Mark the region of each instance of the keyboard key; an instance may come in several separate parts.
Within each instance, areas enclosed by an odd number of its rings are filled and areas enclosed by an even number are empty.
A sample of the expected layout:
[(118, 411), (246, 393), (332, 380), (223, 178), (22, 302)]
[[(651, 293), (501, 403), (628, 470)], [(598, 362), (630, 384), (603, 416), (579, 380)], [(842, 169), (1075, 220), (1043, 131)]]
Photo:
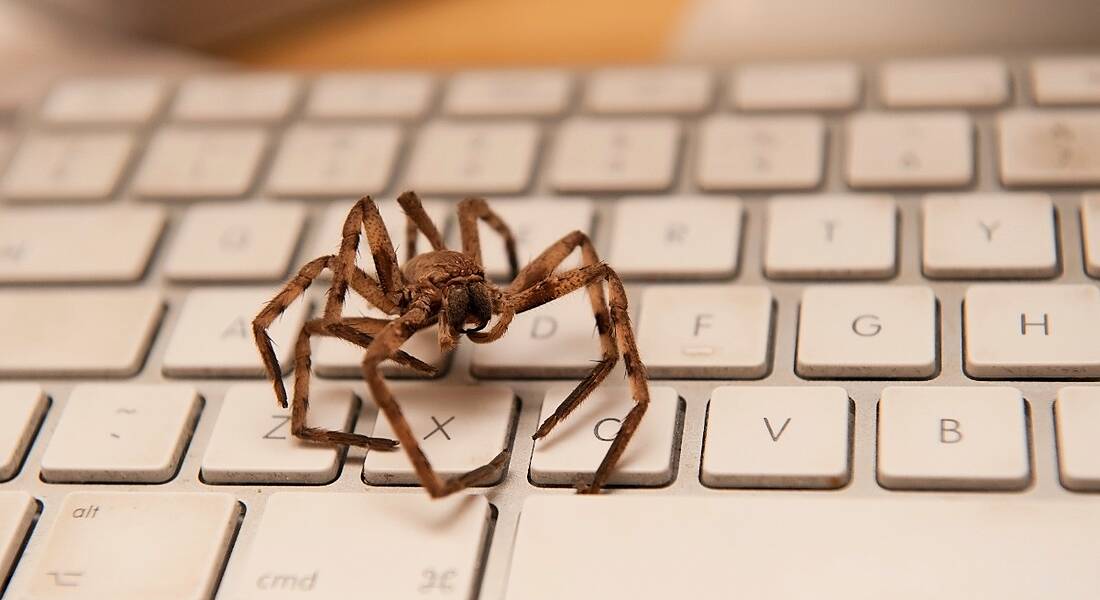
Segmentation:
[[(35, 435), (49, 404), (40, 386), (32, 384), (21, 384), (9, 383), (0, 385), (0, 481), (10, 480), (17, 474), (27, 451)], [(4, 575), (3, 564), (0, 560), (0, 582)]]
[(681, 135), (680, 126), (673, 120), (663, 119), (629, 120), (621, 119), (607, 120), (581, 118), (568, 121), (560, 126), (549, 169), (551, 185), (559, 192), (630, 192), (661, 191), (669, 188), (674, 180)]
[(572, 89), (572, 80), (567, 72), (555, 70), (499, 71), (474, 71), (459, 73), (452, 78), (442, 107), (446, 114), (457, 116), (553, 116), (562, 113), (568, 104)]
[(287, 131), (274, 161), (266, 188), (268, 192), (280, 196), (309, 197), (334, 196), (354, 197), (382, 192), (390, 181), (401, 138), (399, 128), (386, 125), (297, 125)]
[(1032, 62), (1031, 71), (1032, 93), (1036, 103), (1040, 105), (1052, 105), (1095, 104), (1100, 103), (1100, 57), (1092, 56), (1066, 56), (1038, 59)]
[(0, 375), (9, 377), (70, 376), (124, 377), (139, 371), (163, 311), (163, 302), (158, 293), (144, 290), (70, 290), (60, 291), (6, 291), (0, 294), (0, 350)]
[(638, 329), (639, 352), (651, 375), (658, 378), (758, 378), (766, 375), (770, 367), (771, 325), (773, 309), (772, 293), (766, 288), (753, 286), (684, 285), (647, 287), (644, 291)]
[(300, 239), (306, 216), (302, 205), (286, 203), (254, 203), (230, 205), (207, 205), (191, 207), (184, 215), (163, 269), (168, 278), (174, 281), (203, 282), (230, 281), (269, 281), (281, 279), (287, 272)]
[(1031, 480), (1025, 404), (1019, 390), (1008, 387), (923, 387), (889, 387), (884, 389), (879, 403), (877, 477), (882, 486), (894, 489), (955, 489), (1008, 490), (1024, 488)]
[(1085, 264), (1088, 274), (1094, 277), (1100, 277), (1100, 194), (1093, 193), (1083, 195), (1081, 205), (1081, 217)]
[(161, 598), (197, 600), (210, 598), (215, 590), (242, 511), (238, 503), (230, 494), (161, 492), (150, 493), (104, 492), (75, 492), (66, 496), (33, 564), (23, 564), (25, 587), (14, 597), (39, 598), (138, 600)]
[(36, 514), (38, 509), (34, 498), (25, 492), (19, 491), (0, 492), (0, 583), (6, 582)]
[[(343, 451), (333, 446), (305, 442), (293, 436), (290, 427), (290, 410), (277, 407), (270, 384), (236, 384), (227, 390), (222, 406), (202, 460), (201, 471), (203, 481), (212, 484), (322, 484), (332, 481), (338, 475)], [(310, 403), (307, 419), (308, 425), (331, 430), (348, 431), (352, 425), (357, 401), (349, 389), (315, 385), (310, 392)]]
[(114, 194), (135, 145), (132, 134), (117, 132), (96, 133), (36, 133), (28, 136), (13, 156), (0, 192), (10, 202), (77, 201), (100, 201), (108, 199)]
[(741, 387), (723, 386), (715, 389), (708, 406), (701, 475), (703, 484), (714, 487), (780, 488), (838, 488), (844, 486), (851, 476), (849, 463), (852, 413), (852, 405), (845, 390), (839, 387)]
[(734, 72), (731, 81), (729, 94), (734, 107), (743, 110), (844, 110), (854, 108), (859, 104), (861, 91), (861, 74), (855, 64), (835, 62), (810, 63), (766, 64), (744, 66)]
[(1056, 276), (1058, 269), (1058, 249), (1052, 199), (1046, 194), (938, 194), (926, 196), (922, 204), (923, 218), (923, 268), (926, 276), (940, 278), (1039, 278)]
[(540, 133), (534, 124), (519, 121), (469, 123), (435, 122), (421, 129), (410, 159), (406, 178), (409, 187), (423, 194), (505, 194), (522, 192), (530, 182)]
[(1013, 111), (1002, 113), (998, 120), (1000, 174), (1002, 183), (1007, 186), (1062, 185), (1083, 185), (1100, 183), (1100, 111), (1076, 110), (1056, 111)]
[(710, 118), (702, 125), (696, 176), (699, 186), (708, 191), (733, 190), (804, 189), (816, 188), (822, 180), (826, 129), (822, 120), (812, 116), (767, 117), (738, 117), (719, 116)]
[[(252, 333), (251, 321), (274, 295), (274, 290), (269, 287), (250, 288), (199, 289), (188, 293), (163, 359), (162, 371), (165, 375), (181, 377), (205, 377), (220, 376), (259, 377), (263, 375), (263, 367)], [(295, 342), (308, 313), (308, 302), (299, 301), (292, 304), (272, 325), (268, 331), (284, 374), (292, 369)]]
[(864, 279), (887, 278), (896, 272), (896, 248), (897, 211), (893, 198), (883, 195), (825, 195), (817, 196), (774, 196), (767, 204), (767, 225), (764, 252), (764, 269), (767, 276), (774, 279)]
[(935, 296), (929, 288), (920, 286), (810, 286), (804, 290), (800, 311), (796, 370), (802, 377), (883, 378), (924, 378), (933, 376), (938, 369), (938, 316)]
[(714, 91), (713, 75), (707, 69), (698, 67), (631, 67), (602, 69), (591, 74), (584, 99), (584, 110), (597, 113), (642, 114), (686, 114), (702, 112), (711, 104)]
[(162, 483), (171, 479), (176, 472), (197, 420), (202, 404), (195, 390), (188, 385), (127, 383), (123, 384), (82, 384), (73, 388), (41, 461), (42, 476), (45, 481), (59, 483), (134, 482), (139, 483)]
[(305, 112), (307, 117), (322, 119), (340, 119), (383, 118), (412, 119), (422, 116), (427, 110), (431, 101), (434, 88), (432, 79), (428, 74), (391, 72), (387, 73), (333, 73), (320, 76), (314, 82), (306, 103)]
[[(595, 473), (617, 433), (622, 419), (634, 405), (627, 387), (600, 386), (546, 437), (536, 440), (531, 460), (530, 480), (537, 485), (572, 485), (587, 483)], [(671, 482), (674, 476), (673, 451), (678, 439), (680, 400), (675, 390), (669, 387), (650, 386), (651, 404), (609, 480), (611, 485), (660, 486)], [(543, 401), (539, 423), (550, 416), (573, 389), (574, 385), (563, 384), (549, 389)]]
[(848, 144), (846, 150), (846, 178), (849, 185), (855, 188), (957, 187), (968, 184), (973, 178), (974, 169), (973, 126), (969, 117), (962, 113), (938, 113), (888, 114), (869, 113), (853, 116), (848, 123)]
[(233, 597), (288, 598), (300, 596), (324, 598), (359, 597), (368, 583), (372, 598), (408, 599), (435, 595), (471, 599), (477, 592), (483, 549), (491, 524), (491, 507), (483, 496), (461, 495), (433, 501), (424, 493), (395, 495), (351, 493), (277, 493), (268, 500), (257, 532), (236, 580)]
[[(324, 377), (336, 377), (362, 379), (362, 365), (365, 349), (340, 339), (326, 336), (319, 339), (314, 346), (313, 362), (316, 373)], [(430, 327), (416, 333), (402, 346), (402, 350), (437, 368), (441, 374), (446, 371), (452, 356), (443, 354), (439, 345), (437, 328)], [(392, 318), (379, 309), (369, 305), (361, 296), (349, 292), (344, 305), (343, 317), (357, 317)], [(410, 378), (427, 377), (424, 373), (388, 360), (381, 364), (381, 370), (387, 377)]]
[[(394, 393), (413, 432), (436, 472), (444, 477), (457, 476), (489, 463), (503, 450), (509, 447), (516, 406), (515, 394), (507, 387), (494, 385), (441, 387), (431, 384), (404, 386), (395, 389)], [(368, 451), (363, 470), (363, 480), (372, 485), (417, 485), (419, 480), (406, 454), (400, 450), (393, 452)], [(388, 420), (379, 415), (371, 436), (393, 439), (397, 436)], [(502, 467), (486, 486), (498, 482), (507, 467)]]
[[(307, 259), (338, 253), (342, 237), (342, 227), (353, 205), (351, 202), (338, 202), (330, 205), (323, 213)], [(376, 203), (398, 256), (398, 261), (404, 261), (406, 245), (406, 228), (407, 218), (397, 203), (392, 200), (383, 200)], [(453, 208), (450, 203), (441, 201), (425, 200), (423, 204), (425, 210), (445, 238)], [(357, 258), (357, 265), (372, 276), (375, 272), (374, 260), (369, 250), (369, 244), (364, 233), (360, 242), (360, 251)], [(422, 252), (432, 248), (427, 239), (421, 232), (418, 236), (418, 251)], [(327, 271), (322, 275), (328, 277)]]
[(154, 207), (128, 206), (99, 208), (75, 207), (8, 211), (0, 221), (0, 283), (103, 283), (136, 281), (143, 276), (165, 225), (165, 213)]
[(48, 123), (58, 125), (141, 125), (149, 123), (159, 111), (167, 96), (165, 82), (155, 77), (111, 77), (107, 78), (83, 78), (66, 80), (54, 86), (46, 97), (40, 112), (40, 119)]
[(1057, 446), (1060, 478), (1064, 487), (1076, 491), (1100, 491), (1100, 388), (1092, 386), (1060, 388), (1054, 408), (1057, 437)]
[(600, 346), (590, 303), (584, 291), (580, 290), (528, 312), (516, 316), (507, 333), (500, 339), (490, 344), (474, 346), (471, 371), (475, 376), (488, 378), (537, 377), (573, 378), (587, 375), (601, 355)]
[(264, 122), (275, 121), (285, 118), (291, 110), (299, 92), (299, 83), (294, 76), (280, 74), (253, 73), (249, 74), (209, 75), (193, 78), (181, 83), (172, 114), (175, 119), (199, 122)]
[(983, 57), (963, 58), (901, 60), (890, 61), (883, 66), (880, 77), (880, 94), (885, 105), (894, 108), (980, 108), (1001, 106), (1007, 101), (1010, 94), (1008, 66), (999, 59)]
[[(521, 268), (567, 234), (576, 230), (592, 233), (595, 210), (593, 204), (587, 200), (570, 198), (537, 197), (494, 202), (491, 207), (510, 227), (516, 240), (519, 264)], [(505, 248), (500, 236), (484, 223), (478, 223), (484, 265), (491, 278), (502, 279), (510, 276)], [(561, 264), (559, 270), (566, 270), (580, 265), (579, 250)]]
[(1022, 377), (1071, 378), (1100, 376), (1100, 350), (1094, 342), (1100, 335), (1100, 292), (1093, 285), (980, 285), (967, 288), (963, 309), (965, 360), (966, 371), (971, 377), (1016, 379)]
[[(1093, 501), (1074, 502), (1029, 496), (969, 495), (950, 498), (910, 494), (887, 498), (818, 495), (713, 493), (706, 496), (621, 494), (605, 496), (533, 495), (524, 502), (503, 599), (512, 600), (559, 600), (563, 598), (598, 598), (602, 600), (632, 600), (640, 598), (721, 598), (732, 588), (740, 596), (788, 600), (811, 598), (893, 598), (916, 600), (934, 590), (943, 599), (996, 598), (1023, 600), (1034, 598), (1087, 598), (1093, 596), (1100, 510)], [(858, 565), (859, 574), (842, 565)]]
[(157, 199), (198, 199), (235, 197), (245, 195), (250, 189), (267, 141), (266, 133), (258, 129), (206, 129), (170, 127), (160, 130), (152, 139), (137, 173), (133, 188), (134, 193), (142, 197)]
[(623, 278), (665, 279), (683, 279), (687, 278), (716, 279), (731, 277), (737, 272), (742, 226), (742, 205), (737, 199), (683, 196), (664, 198), (637, 197), (617, 202), (609, 261)]

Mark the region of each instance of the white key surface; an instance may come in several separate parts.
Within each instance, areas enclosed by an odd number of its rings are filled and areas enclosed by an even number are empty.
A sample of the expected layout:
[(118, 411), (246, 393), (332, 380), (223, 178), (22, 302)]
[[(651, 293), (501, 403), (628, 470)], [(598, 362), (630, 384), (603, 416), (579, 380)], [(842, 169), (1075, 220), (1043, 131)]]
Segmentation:
[[(431, 383), (394, 386), (393, 392), (421, 448), (438, 474), (446, 478), (460, 475), (487, 464), (509, 445), (516, 406), (515, 393), (509, 388), (498, 385), (437, 386)], [(363, 480), (372, 485), (417, 485), (419, 480), (407, 455), (399, 448), (392, 452), (368, 451), (363, 467)], [(392, 424), (380, 413), (371, 436), (396, 439)], [(480, 485), (494, 485), (508, 467), (504, 466)]]
[(652, 286), (645, 289), (641, 297), (641, 313), (637, 327), (639, 352), (651, 375), (658, 378), (758, 378), (766, 375), (770, 367), (771, 327), (774, 299), (768, 288), (753, 286), (708, 285), (679, 285), (675, 286)]
[(981, 194), (938, 194), (926, 196), (922, 202), (923, 228), (923, 269), (926, 276), (940, 278), (1038, 278), (1055, 276), (1058, 270), (1058, 249), (1053, 202), (1048, 194), (1023, 194), (985, 193)]
[(851, 117), (848, 123), (848, 138), (845, 157), (846, 179), (849, 185), (856, 188), (933, 187), (958, 187), (969, 183), (974, 175), (974, 132), (970, 118), (963, 113), (944, 112), (940, 113), (908, 113), (894, 114), (866, 113)]
[(620, 276), (627, 278), (652, 279), (719, 279), (733, 276), (738, 267), (743, 213), (741, 201), (730, 197), (673, 196), (658, 198), (639, 197), (620, 200), (616, 205), (616, 212), (608, 261)]
[(34, 498), (25, 491), (0, 491), (0, 581), (6, 581), (10, 573), (38, 509)]
[(1100, 184), (1100, 110), (1033, 111), (1015, 110), (1001, 113), (998, 120), (998, 150), (1001, 182), (1007, 186), (1065, 185)]
[[(201, 471), (203, 481), (212, 484), (322, 484), (332, 481), (338, 474), (343, 451), (334, 446), (307, 442), (297, 438), (291, 433), (290, 410), (278, 407), (271, 384), (265, 383), (235, 384), (227, 390), (212, 433), (202, 458)], [(316, 384), (310, 391), (306, 425), (330, 430), (349, 431), (358, 404), (350, 389)]]
[(160, 110), (167, 96), (166, 82), (155, 77), (100, 77), (70, 79), (53, 86), (43, 103), (39, 116), (45, 122), (58, 125), (140, 125), (150, 122)]
[(381, 119), (385, 118), (412, 119), (423, 115), (428, 109), (435, 89), (430, 75), (408, 72), (391, 72), (387, 73), (331, 73), (319, 76), (314, 80), (305, 105), (305, 115), (310, 118), (325, 119)]
[(665, 190), (673, 183), (678, 158), (681, 132), (679, 124), (670, 119), (602, 119), (578, 118), (565, 122), (560, 126), (548, 168), (551, 185), (560, 192), (608, 192), (621, 191), (636, 192)]
[[(181, 310), (162, 361), (162, 369), (165, 375), (183, 377), (237, 376), (259, 377), (264, 374), (262, 362), (252, 333), (252, 321), (277, 291), (269, 287), (199, 289), (189, 292)], [(284, 374), (293, 368), (294, 343), (308, 314), (309, 303), (300, 299), (288, 307), (272, 324), (268, 331)]]
[(472, 357), (471, 371), (475, 376), (491, 378), (526, 377), (580, 377), (588, 374), (601, 356), (600, 343), (591, 306), (583, 288), (535, 309), (516, 316), (505, 335), (493, 343), (474, 346)]
[(1060, 481), (1066, 488), (1077, 491), (1095, 491), (1100, 489), (1100, 388), (1094, 386), (1062, 387), (1058, 392), (1054, 408)]
[(748, 65), (735, 70), (731, 78), (729, 95), (735, 108), (746, 110), (843, 110), (853, 108), (860, 102), (862, 81), (858, 67), (852, 63), (832, 62), (813, 63), (788, 63)]
[(810, 116), (747, 117), (715, 116), (706, 120), (702, 127), (699, 143), (699, 160), (696, 167), (696, 180), (702, 188), (709, 191), (723, 190), (811, 189), (819, 185), (823, 175), (826, 129), (821, 118)]
[(572, 90), (572, 78), (567, 72), (556, 70), (496, 70), (460, 72), (451, 78), (443, 103), (443, 111), (447, 114), (458, 116), (552, 116), (562, 113), (567, 106)]
[(135, 206), (114, 207), (79, 207), (26, 209), (6, 212), (0, 220), (0, 283), (108, 283), (137, 281), (145, 273), (165, 224), (165, 213), (158, 208)]
[(915, 387), (886, 387), (879, 402), (877, 476), (883, 486), (894, 489), (1021, 489), (1031, 481), (1025, 406), (1020, 390), (1008, 387)]
[(909, 378), (923, 378), (933, 376), (938, 369), (938, 319), (936, 299), (931, 289), (921, 286), (846, 286), (810, 286), (803, 291), (798, 328), (796, 370), (802, 377)]
[[(0, 481), (10, 480), (16, 475), (41, 422), (49, 403), (40, 386), (34, 384), (0, 383)], [(0, 561), (0, 578), (4, 575), (3, 565)]]
[(161, 129), (152, 138), (134, 180), (132, 192), (141, 197), (157, 199), (192, 199), (221, 198), (242, 196), (250, 190), (267, 142), (267, 135), (263, 130), (250, 128), (192, 128), (175, 126)]
[(385, 189), (391, 178), (401, 139), (400, 129), (390, 125), (348, 125), (304, 124), (294, 126), (285, 133), (271, 169), (266, 186), (268, 192), (278, 196), (301, 197), (319, 197), (333, 196), (354, 197), (379, 193)]
[[(324, 377), (336, 377), (362, 379), (362, 362), (366, 349), (341, 339), (327, 336), (323, 337), (317, 336), (312, 357), (315, 372)], [(439, 345), (437, 327), (430, 327), (416, 333), (402, 346), (401, 350), (437, 368), (441, 373), (446, 371), (452, 355), (443, 355)], [(368, 317), (392, 319), (379, 309), (370, 305), (359, 295), (350, 292), (346, 297), (342, 317)], [(425, 374), (386, 359), (381, 366), (382, 373), (388, 377), (424, 377)], [(324, 302), (318, 302), (317, 317), (323, 312)]]
[[(531, 459), (530, 478), (535, 484), (572, 486), (589, 482), (618, 432), (622, 420), (634, 405), (627, 386), (605, 386), (597, 387), (565, 420), (559, 423), (547, 436), (536, 441)], [(670, 482), (675, 468), (672, 462), (674, 445), (678, 443), (680, 402), (676, 391), (670, 387), (650, 386), (650, 404), (644, 417), (608, 481), (612, 485), (657, 486)], [(544, 398), (539, 420), (540, 424), (552, 414), (576, 385), (560, 384), (551, 388)]]
[(767, 219), (764, 249), (764, 272), (771, 279), (873, 279), (890, 277), (896, 270), (897, 209), (893, 198), (883, 195), (845, 195), (797, 196), (774, 196), (767, 204)]
[(406, 177), (407, 186), (423, 194), (500, 194), (519, 193), (527, 187), (530, 181), (539, 138), (539, 130), (533, 123), (518, 121), (479, 122), (465, 123), (441, 121), (432, 123), (421, 129), (409, 160)]
[(232, 205), (202, 205), (193, 207), (185, 212), (164, 265), (164, 272), (172, 281), (203, 282), (232, 281), (277, 281), (287, 274), (306, 220), (306, 211), (302, 205), (291, 203), (243, 203)]
[(85, 201), (100, 201), (109, 199), (117, 188), (134, 148), (133, 134), (122, 132), (59, 132), (32, 134), (25, 139), (14, 154), (0, 188), (0, 195), (10, 202)]
[(196, 422), (202, 404), (194, 388), (181, 384), (80, 384), (72, 390), (41, 461), (42, 479), (51, 482), (123, 482), (160, 483), (170, 480), (176, 472)]
[[(1094, 503), (1032, 497), (981, 495), (950, 497), (913, 495), (867, 498), (775, 494), (764, 496), (731, 493), (700, 497), (621, 495), (594, 498), (570, 495), (531, 497), (524, 503), (504, 597), (508, 600), (556, 600), (579, 597), (618, 600), (645, 598), (692, 598), (702, 600), (729, 598), (733, 587), (739, 597), (787, 600), (826, 598), (919, 600), (934, 590), (943, 599), (998, 598), (1016, 600), (1051, 597), (1084, 600), (1094, 595), (1096, 577), (1095, 558), (1100, 546), (1094, 532), (1100, 525), (1100, 508)], [(858, 577), (842, 565), (861, 565)], [(1041, 572), (1041, 577), (1005, 575)]]
[(1030, 71), (1033, 97), (1037, 104), (1055, 106), (1060, 105), (1093, 104), (1100, 103), (1100, 56), (1062, 56), (1036, 59), (1032, 62)]
[(1000, 106), (1008, 100), (1010, 93), (1008, 67), (1002, 60), (988, 57), (970, 57), (965, 58), (915, 59), (895, 60), (887, 63), (882, 67), (879, 84), (883, 104), (893, 108), (979, 108)]
[(1100, 293), (1094, 285), (1026, 285), (991, 284), (971, 286), (967, 289), (963, 308), (965, 364), (966, 372), (972, 377), (1013, 379), (1023, 377), (1071, 378), (1100, 376), (1100, 350), (1094, 342), (1100, 335)]
[(298, 95), (299, 83), (294, 76), (282, 74), (251, 73), (253, 74), (208, 75), (191, 78), (180, 85), (171, 115), (178, 120), (201, 122), (264, 122), (280, 120), (289, 114)]
[[(520, 269), (557, 241), (573, 231), (577, 230), (591, 234), (596, 211), (591, 201), (573, 198), (536, 197), (520, 199), (505, 199), (491, 202), (490, 206), (509, 226), (516, 240), (518, 261)], [(484, 223), (479, 221), (478, 225), (484, 266), (488, 275), (501, 280), (510, 276), (505, 246), (500, 236)], [(573, 255), (561, 263), (560, 271), (580, 266), (580, 251), (576, 250)]]
[(1100, 194), (1091, 193), (1082, 195), (1080, 212), (1084, 251), (1085, 268), (1089, 275), (1100, 278)]
[(157, 329), (164, 306), (159, 293), (154, 291), (117, 289), (99, 290), (6, 291), (0, 294), (0, 350), (0, 376), (78, 376), (121, 377), (137, 373), (144, 361), (148, 347)]
[[(356, 597), (369, 585), (371, 596), (396, 600), (409, 600), (437, 596), (471, 599), (476, 593), (483, 549), (491, 522), (491, 508), (483, 496), (459, 495), (433, 501), (424, 493), (394, 495), (282, 492), (269, 498), (252, 545), (242, 551), (240, 567), (236, 576), (225, 584), (230, 598), (290, 599), (313, 596), (324, 598)], [(371, 544), (360, 543), (369, 537)]]
[(147, 600), (151, 598), (169, 598), (181, 600), (207, 600), (214, 594), (241, 512), (239, 503), (228, 493), (140, 492), (75, 492), (67, 495), (59, 508), (34, 563), (22, 565), (26, 571), (25, 586), (13, 591), (16, 598), (83, 600)]
[(706, 435), (700, 478), (705, 485), (716, 487), (775, 488), (812, 488), (825, 489), (843, 487), (850, 478), (850, 423), (852, 419), (852, 403), (843, 387), (744, 387), (720, 386), (713, 391), (707, 410)]
[(601, 69), (590, 75), (583, 104), (587, 111), (606, 114), (687, 114), (700, 112), (710, 106), (714, 93), (714, 77), (707, 69), (696, 67), (630, 67)]

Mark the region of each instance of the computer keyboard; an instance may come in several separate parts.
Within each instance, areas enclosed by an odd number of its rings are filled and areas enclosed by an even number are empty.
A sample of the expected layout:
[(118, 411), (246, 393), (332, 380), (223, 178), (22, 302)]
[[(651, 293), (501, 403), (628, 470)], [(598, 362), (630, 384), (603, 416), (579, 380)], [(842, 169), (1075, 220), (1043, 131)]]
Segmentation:
[[(1091, 598), (1100, 585), (1100, 386), (1100, 293), (1100, 139), (1100, 57), (902, 59), (874, 65), (844, 63), (423, 73), (216, 74), (175, 82), (149, 76), (58, 81), (0, 144), (0, 328), (0, 578), (7, 598), (509, 598), (927, 598)], [(454, 239), (454, 203), (464, 195), (484, 195), (517, 233), (522, 261), (573, 229), (589, 231), (602, 257), (626, 278), (642, 357), (650, 369), (652, 404), (605, 496), (577, 497), (570, 486), (593, 473), (631, 402), (617, 373), (559, 428), (536, 444), (530, 435), (600, 355), (590, 307), (580, 292), (518, 317), (502, 340), (442, 357), (431, 329), (414, 337), (404, 349), (444, 372), (430, 381), (399, 365), (384, 366), (414, 431), (441, 474), (460, 474), (511, 447), (510, 461), (491, 484), (435, 502), (421, 491), (405, 454), (340, 450), (294, 441), (251, 339), (250, 320), (294, 268), (335, 248), (342, 220), (357, 195), (375, 195), (400, 255), (407, 235), (394, 196), (407, 188), (420, 192), (434, 220)], [(360, 350), (335, 339), (314, 340), (313, 425), (392, 437), (359, 378)], [(278, 358), (289, 367), (297, 330), (320, 306), (323, 278), (271, 328)], [(504, 249), (485, 231), (484, 260), (491, 277), (507, 276)], [(344, 314), (369, 315), (375, 309), (352, 297)]]

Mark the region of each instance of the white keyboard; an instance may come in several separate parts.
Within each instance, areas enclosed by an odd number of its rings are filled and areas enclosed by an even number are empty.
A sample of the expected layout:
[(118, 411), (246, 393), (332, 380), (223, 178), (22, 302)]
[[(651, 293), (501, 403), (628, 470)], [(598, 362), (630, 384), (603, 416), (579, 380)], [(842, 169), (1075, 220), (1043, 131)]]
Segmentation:
[[(1093, 598), (1100, 579), (1100, 288), (1100, 130), (1100, 57), (913, 59), (867, 66), (846, 63), (472, 72), (213, 75), (178, 82), (148, 77), (60, 81), (0, 143), (0, 587), (10, 599), (446, 598), (524, 600), (574, 598)], [(452, 239), (456, 199), (484, 194), (517, 232), (522, 261), (572, 229), (584, 229), (627, 282), (642, 356), (652, 375), (652, 406), (603, 497), (576, 497), (568, 486), (594, 471), (630, 402), (618, 373), (552, 435), (534, 444), (530, 435), (600, 353), (586, 300), (577, 294), (518, 317), (501, 341), (440, 357), (432, 330), (413, 338), (405, 349), (446, 373), (430, 382), (389, 364), (397, 397), (430, 459), (443, 474), (462, 473), (511, 447), (511, 460), (492, 484), (440, 502), (427, 499), (403, 454), (350, 452), (295, 441), (266, 381), (247, 324), (296, 266), (335, 248), (340, 221), (356, 195), (374, 194), (399, 250), (407, 243), (394, 196), (411, 187)], [(359, 350), (330, 339), (314, 343), (313, 425), (390, 437), (358, 377)], [(320, 307), (323, 280), (271, 328), (279, 359), (289, 365), (296, 331)], [(488, 273), (504, 277), (508, 265), (501, 247), (485, 245)], [(371, 314), (371, 307), (352, 301), (347, 314)]]

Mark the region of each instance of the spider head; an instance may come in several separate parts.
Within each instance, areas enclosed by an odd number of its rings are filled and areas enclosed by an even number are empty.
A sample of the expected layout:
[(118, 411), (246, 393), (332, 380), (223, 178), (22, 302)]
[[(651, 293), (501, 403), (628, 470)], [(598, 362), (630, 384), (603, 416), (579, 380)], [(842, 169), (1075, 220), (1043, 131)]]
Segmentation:
[[(493, 301), (489, 286), (483, 281), (474, 281), (451, 284), (444, 289), (442, 310), (444, 318), (452, 330), (457, 334), (478, 332), (485, 328), (492, 316)], [(466, 328), (469, 323), (472, 327)]]

